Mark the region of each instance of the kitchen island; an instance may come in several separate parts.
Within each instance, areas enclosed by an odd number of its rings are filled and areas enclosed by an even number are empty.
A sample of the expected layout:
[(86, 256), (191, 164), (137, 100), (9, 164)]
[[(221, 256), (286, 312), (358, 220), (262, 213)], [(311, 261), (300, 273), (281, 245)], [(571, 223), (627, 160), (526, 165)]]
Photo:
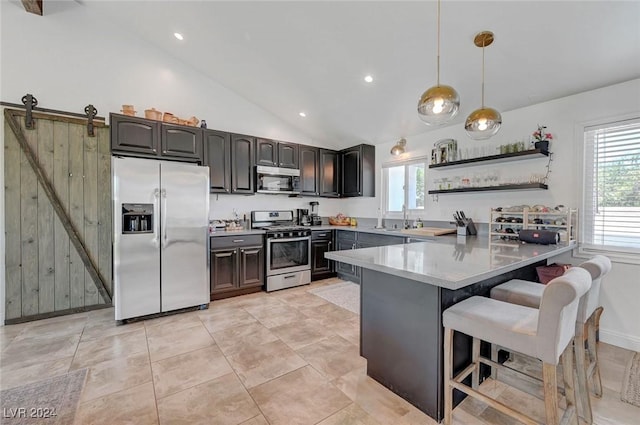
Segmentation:
[[(572, 249), (575, 244), (539, 245), (512, 243), (489, 244), (489, 239), (481, 237), (442, 237), (427, 242), (330, 252), (324, 255), (329, 259), (362, 267), (361, 300), (361, 355), (367, 359), (367, 374), (439, 422), (443, 416), (443, 339), (442, 312), (452, 305), (474, 295), (487, 296), (492, 287), (514, 278), (536, 280), (536, 266), (546, 265), (548, 260)], [(454, 338), (454, 373), (470, 364), (471, 339), (457, 332)]]

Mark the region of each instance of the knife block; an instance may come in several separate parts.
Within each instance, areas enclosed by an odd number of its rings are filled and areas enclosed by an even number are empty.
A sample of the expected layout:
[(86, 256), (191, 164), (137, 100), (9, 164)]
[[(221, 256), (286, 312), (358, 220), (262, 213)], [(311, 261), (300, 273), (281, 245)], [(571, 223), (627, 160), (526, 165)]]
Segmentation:
[(464, 223), (464, 226), (457, 226), (457, 236), (477, 235), (477, 230), (474, 223), (472, 219), (468, 218), (464, 218), (466, 219), (463, 219)]

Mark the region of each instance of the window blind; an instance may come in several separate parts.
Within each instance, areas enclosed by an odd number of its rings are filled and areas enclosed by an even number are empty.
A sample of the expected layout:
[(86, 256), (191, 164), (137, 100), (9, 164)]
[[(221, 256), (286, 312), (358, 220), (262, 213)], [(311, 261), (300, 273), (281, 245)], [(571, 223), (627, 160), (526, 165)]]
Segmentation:
[(585, 147), (583, 213), (581, 247), (583, 252), (617, 252), (623, 254), (640, 254), (640, 117), (585, 128), (584, 135)]

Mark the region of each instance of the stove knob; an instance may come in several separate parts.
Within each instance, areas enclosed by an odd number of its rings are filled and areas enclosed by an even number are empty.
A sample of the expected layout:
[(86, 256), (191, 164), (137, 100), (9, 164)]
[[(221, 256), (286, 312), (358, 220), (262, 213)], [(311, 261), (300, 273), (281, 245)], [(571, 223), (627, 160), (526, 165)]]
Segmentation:
[(289, 232), (288, 236), (289, 234), (289, 237), (293, 237), (294, 235), (294, 233), (293, 232)]

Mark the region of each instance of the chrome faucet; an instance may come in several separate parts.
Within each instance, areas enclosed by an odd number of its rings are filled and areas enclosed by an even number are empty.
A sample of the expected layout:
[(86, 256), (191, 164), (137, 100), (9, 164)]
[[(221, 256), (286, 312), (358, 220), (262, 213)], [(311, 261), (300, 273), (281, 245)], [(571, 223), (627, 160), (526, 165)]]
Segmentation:
[(407, 229), (409, 228), (408, 219), (408, 212), (406, 206), (407, 205), (403, 205), (403, 229)]

